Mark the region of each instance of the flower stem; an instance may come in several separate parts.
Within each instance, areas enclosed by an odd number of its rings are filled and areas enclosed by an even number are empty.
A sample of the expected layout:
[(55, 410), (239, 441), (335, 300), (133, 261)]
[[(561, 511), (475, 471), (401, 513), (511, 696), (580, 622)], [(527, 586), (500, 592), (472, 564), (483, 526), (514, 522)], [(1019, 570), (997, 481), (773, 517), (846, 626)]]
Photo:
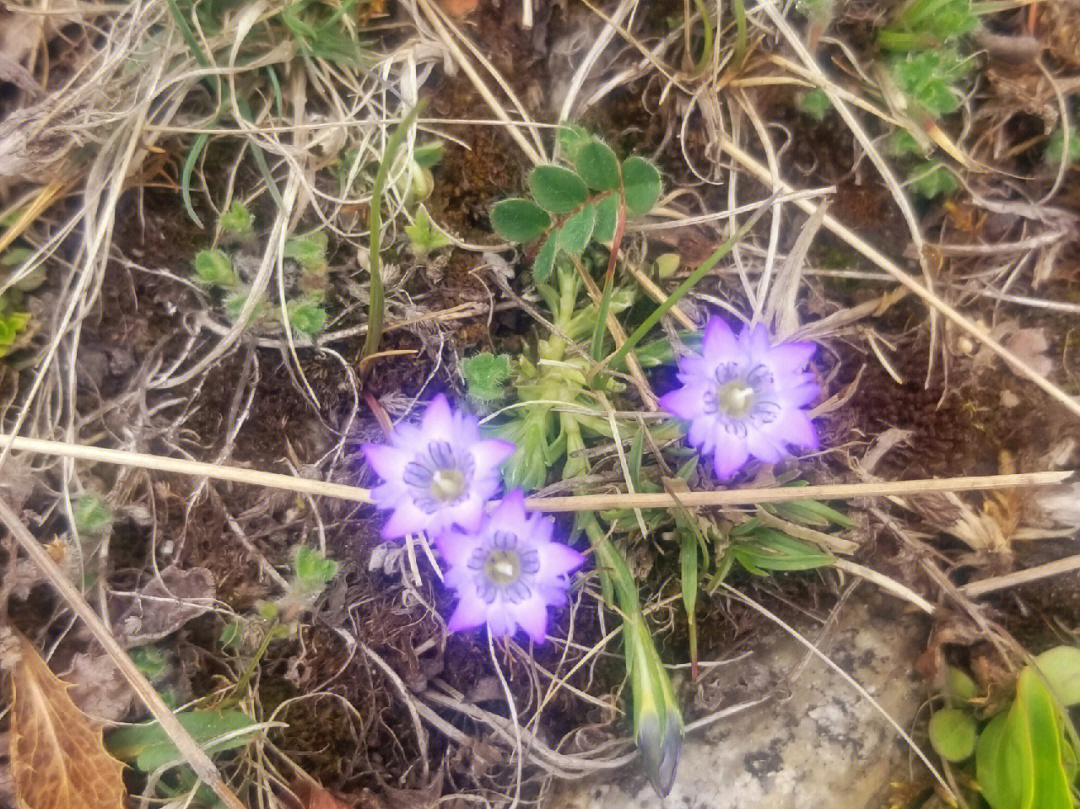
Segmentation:
[(603, 361), (589, 370), (588, 377), (590, 381), (601, 369), (611, 364), (618, 366), (626, 356), (677, 303), (723, 258), (741, 241), (770, 207), (775, 197), (769, 197), (731, 237), (722, 244), (677, 287), (645, 320), (616, 351)]
[(367, 332), (362, 352), (362, 357), (369, 357), (377, 351), (381, 340), (384, 318), (384, 289), (381, 276), (381, 247), (382, 199), (389, 172), (398, 151), (419, 114), (426, 107), (427, 99), (421, 99), (398, 125), (389, 139), (372, 188), (369, 215), (370, 294)]

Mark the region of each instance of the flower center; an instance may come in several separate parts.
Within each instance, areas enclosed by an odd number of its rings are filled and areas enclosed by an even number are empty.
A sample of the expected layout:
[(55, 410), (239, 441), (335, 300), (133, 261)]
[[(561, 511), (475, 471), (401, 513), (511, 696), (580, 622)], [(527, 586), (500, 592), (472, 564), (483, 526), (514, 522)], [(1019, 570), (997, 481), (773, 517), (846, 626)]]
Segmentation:
[(753, 404), (755, 389), (743, 380), (734, 380), (719, 387), (716, 396), (719, 407), (730, 416), (738, 418), (745, 416)]
[(463, 472), (456, 468), (447, 468), (445, 469), (437, 469), (432, 476), (432, 482), (430, 488), (431, 495), (437, 499), (446, 502), (455, 500), (465, 491), (467, 484)]
[(540, 570), (540, 557), (535, 549), (519, 547), (519, 536), (508, 531), (496, 530), (481, 546), (474, 551), (467, 564), (468, 568), (473, 571), (477, 593), (489, 605), (498, 600), (518, 605), (532, 596), (532, 588), (536, 575)]
[(446, 506), (456, 505), (468, 497), (475, 470), (475, 461), (471, 453), (452, 446), (448, 441), (432, 441), (405, 466), (403, 481), (409, 489), (414, 501), (419, 508), (430, 514)]
[(494, 550), (488, 556), (484, 565), (484, 574), (496, 587), (505, 587), (517, 579), (520, 575), (521, 561), (516, 550)]
[(749, 428), (759, 428), (774, 421), (780, 413), (780, 405), (773, 400), (774, 377), (765, 365), (758, 364), (746, 369), (735, 363), (724, 363), (716, 369), (715, 385), (705, 393), (705, 412), (716, 417), (727, 432), (736, 436), (745, 437)]

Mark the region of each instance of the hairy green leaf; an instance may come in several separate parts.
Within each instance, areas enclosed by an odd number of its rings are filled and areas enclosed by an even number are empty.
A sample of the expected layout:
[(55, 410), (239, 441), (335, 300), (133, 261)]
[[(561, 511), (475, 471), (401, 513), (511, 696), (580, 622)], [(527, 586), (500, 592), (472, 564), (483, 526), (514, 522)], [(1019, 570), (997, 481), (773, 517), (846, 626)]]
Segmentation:
[(287, 240), (284, 247), (284, 257), (298, 262), (304, 270), (312, 272), (323, 272), (327, 266), (326, 258), (328, 247), (328, 235), (323, 231), (312, 231), (310, 232)]
[(591, 238), (596, 217), (596, 206), (588, 203), (580, 211), (568, 218), (560, 230), (558, 238), (558, 245), (559, 249), (574, 255), (580, 255)]
[(510, 356), (504, 354), (494, 355), (488, 352), (484, 352), (465, 359), (461, 363), (462, 372), (467, 384), (468, 394), (471, 398), (484, 402), (498, 401), (506, 396), (511, 370)]
[(588, 195), (588, 190), (583, 180), (574, 172), (561, 166), (549, 165), (541, 165), (533, 169), (528, 178), (528, 185), (537, 204), (547, 211), (558, 214), (568, 213), (584, 203)]
[(217, 249), (199, 251), (196, 255), (194, 265), (197, 278), (204, 284), (225, 288), (230, 288), (236, 286), (237, 280), (230, 258), (224, 251)]
[(219, 222), (221, 229), (234, 234), (243, 234), (251, 231), (253, 226), (253, 217), (246, 207), (238, 201), (234, 200), (228, 209), (221, 216)]
[(613, 150), (605, 144), (597, 140), (593, 140), (583, 145), (578, 152), (575, 162), (578, 173), (588, 187), (595, 191), (608, 191), (618, 188), (620, 173), (619, 161)]
[(543, 283), (551, 273), (556, 255), (559, 238), (559, 233), (550, 235), (537, 253), (532, 266), (534, 283)]
[(289, 302), (288, 307), (289, 321), (290, 325), (295, 331), (308, 336), (313, 336), (323, 329), (327, 319), (327, 315), (324, 309), (314, 300), (304, 300)]
[(658, 169), (650, 162), (640, 157), (633, 156), (622, 162), (622, 178), (627, 209), (632, 213), (641, 214), (647, 213), (654, 206), (660, 195), (662, 187), (662, 182)]
[(613, 194), (599, 200), (596, 204), (596, 219), (593, 231), (592, 238), (600, 243), (608, 244), (613, 240), (617, 227), (619, 200), (618, 195)]
[(499, 236), (512, 242), (523, 243), (529, 242), (540, 236), (551, 224), (550, 216), (536, 204), (524, 199), (512, 198), (495, 203), (491, 211), (491, 220), (493, 228)]

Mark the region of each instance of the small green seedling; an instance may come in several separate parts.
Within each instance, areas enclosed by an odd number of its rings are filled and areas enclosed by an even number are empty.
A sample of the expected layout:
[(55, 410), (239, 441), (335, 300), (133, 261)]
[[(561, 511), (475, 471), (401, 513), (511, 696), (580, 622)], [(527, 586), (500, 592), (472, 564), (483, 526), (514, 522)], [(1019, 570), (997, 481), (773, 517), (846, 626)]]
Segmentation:
[(925, 199), (931, 200), (954, 193), (959, 187), (959, 182), (953, 173), (943, 165), (935, 161), (925, 161), (914, 166), (909, 173), (909, 185), (916, 194)]
[(233, 201), (228, 209), (219, 219), (219, 224), (222, 230), (235, 236), (245, 236), (250, 234), (253, 230), (254, 221), (252, 215), (244, 205), (238, 201)]
[(111, 528), (113, 521), (113, 514), (103, 500), (95, 493), (89, 492), (82, 495), (73, 505), (73, 515), (76, 530), (82, 535), (97, 536), (105, 533)]
[(320, 304), (322, 299), (320, 295), (308, 295), (301, 299), (289, 301), (287, 305), (290, 325), (295, 331), (312, 338), (324, 328), (327, 318), (327, 314)]
[(536, 166), (527, 179), (532, 199), (519, 198), (503, 200), (494, 206), (491, 213), (492, 226), (498, 235), (512, 242), (534, 245), (532, 269), (534, 281), (543, 283), (551, 273), (558, 255), (580, 256), (589, 242), (610, 243), (620, 240), (626, 216), (646, 214), (656, 203), (662, 190), (661, 176), (654, 164), (640, 157), (630, 157), (620, 162), (609, 146), (594, 138), (582, 138), (577, 132), (561, 141), (573, 168), (553, 164)]
[(295, 261), (307, 272), (321, 273), (326, 271), (327, 265), (328, 235), (323, 231), (312, 231), (305, 234), (288, 239), (284, 247), (284, 257)]
[(434, 226), (424, 206), (420, 205), (417, 210), (414, 224), (405, 227), (404, 231), (409, 239), (412, 252), (418, 256), (423, 256), (432, 251), (448, 246), (454, 242), (440, 230)]
[(823, 121), (832, 110), (832, 104), (824, 90), (819, 88), (815, 88), (804, 94), (799, 101), (799, 110), (801, 112), (819, 123)]
[(228, 254), (219, 249), (200, 250), (196, 255), (194, 262), (195, 273), (200, 282), (208, 286), (227, 290), (236, 288), (238, 281), (231, 259)]
[(891, 74), (897, 86), (907, 97), (910, 103), (924, 110), (934, 119), (956, 111), (961, 104), (962, 84), (972, 72), (971, 62), (961, 57), (954, 48), (944, 47), (939, 49), (894, 56), (889, 63)]
[(511, 372), (511, 361), (509, 355), (495, 355), (485, 352), (463, 360), (461, 367), (467, 386), (468, 396), (475, 401), (482, 403), (489, 403), (502, 400), (508, 395)]

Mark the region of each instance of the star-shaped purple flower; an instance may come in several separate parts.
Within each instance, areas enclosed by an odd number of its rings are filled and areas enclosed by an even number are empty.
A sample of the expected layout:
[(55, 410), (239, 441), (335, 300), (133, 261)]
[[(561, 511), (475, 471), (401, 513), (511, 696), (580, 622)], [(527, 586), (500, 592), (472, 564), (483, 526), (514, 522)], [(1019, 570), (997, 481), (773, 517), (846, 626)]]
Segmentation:
[(767, 463), (777, 463), (789, 454), (787, 445), (817, 450), (819, 441), (814, 425), (803, 408), (819, 395), (819, 386), (805, 369), (817, 347), (813, 343), (797, 342), (772, 345), (768, 331), (764, 325), (747, 326), (737, 337), (720, 317), (711, 317), (704, 330), (701, 356), (691, 355), (680, 359), (678, 377), (683, 386), (659, 399), (662, 408), (689, 423), (687, 441), (705, 454), (712, 454), (716, 476), (722, 480), (730, 480), (752, 456)]
[(440, 393), (431, 401), (419, 425), (402, 424), (395, 429), (386, 445), (363, 445), (362, 450), (369, 465), (385, 481), (371, 491), (373, 502), (380, 508), (393, 511), (382, 531), (384, 539), (392, 539), (423, 531), (432, 536), (455, 525), (470, 531), (479, 529), (484, 519), (486, 502), (497, 493), (500, 483), (499, 466), (514, 452), (514, 445), (508, 441), (482, 439), (477, 418), (467, 413), (452, 410), (445, 396)]
[(522, 491), (516, 490), (507, 495), (478, 531), (448, 531), (437, 536), (436, 543), (448, 566), (444, 583), (458, 592), (460, 600), (448, 623), (449, 631), (462, 631), (486, 624), (494, 636), (510, 636), (520, 627), (537, 643), (543, 643), (546, 636), (548, 606), (559, 606), (565, 603), (570, 573), (585, 563), (585, 557), (577, 551), (552, 539), (554, 523), (550, 518), (526, 513)]

